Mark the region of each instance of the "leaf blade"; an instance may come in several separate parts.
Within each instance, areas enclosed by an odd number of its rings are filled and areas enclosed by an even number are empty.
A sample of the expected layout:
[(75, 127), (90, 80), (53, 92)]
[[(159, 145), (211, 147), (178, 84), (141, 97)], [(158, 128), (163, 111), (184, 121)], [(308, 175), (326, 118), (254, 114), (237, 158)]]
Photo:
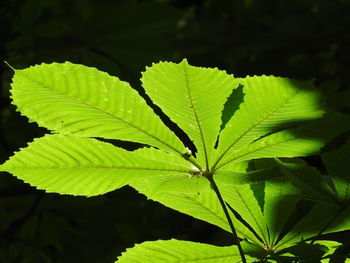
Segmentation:
[[(154, 185), (145, 183), (141, 181), (135, 181), (130, 184), (134, 188), (140, 193), (144, 194), (150, 199), (159, 202), (168, 207), (191, 216), (215, 225), (229, 232), (230, 232), (230, 228), (222, 208), (213, 190), (209, 188), (206, 189), (202, 188), (196, 192), (188, 192), (154, 191), (153, 189)], [(250, 241), (263, 247), (263, 245), (240, 221), (235, 218), (234, 214), (229, 211), (237, 232), (240, 237), (244, 237)]]
[(252, 227), (259, 237), (263, 240), (265, 244), (269, 243), (268, 241), (269, 237), (268, 232), (267, 225), (257, 199), (252, 190), (250, 184), (243, 184), (237, 185), (228, 181), (224, 182), (224, 181), (217, 180), (218, 186), (224, 200)]
[(230, 154), (272, 131), (278, 129), (297, 123), (303, 120), (308, 120), (321, 117), (324, 111), (320, 107), (321, 103), (319, 94), (313, 89), (309, 88), (310, 84), (272, 76), (255, 76), (242, 79), (238, 82), (244, 86), (245, 99), (240, 108), (230, 120), (221, 133), (218, 149), (217, 158), (214, 167), (229, 158)]
[(237, 263), (241, 261), (238, 250), (234, 246), (224, 247), (220, 247), (207, 244), (172, 239), (170, 240), (164, 240), (150, 241), (138, 244), (134, 247), (129, 249), (120, 256), (116, 262), (117, 263), (141, 263), (145, 262), (160, 263), (166, 262), (169, 263), (188, 262), (211, 263), (217, 262), (222, 263), (230, 263), (235, 262)]
[(158, 147), (172, 152), (185, 153), (184, 147), (179, 139), (162, 123), (158, 117), (139, 95), (136, 91), (131, 88), (128, 83), (120, 80), (96, 69), (66, 62), (62, 63), (43, 64), (20, 70), (15, 70), (11, 91), (13, 102), (21, 113), (41, 126), (62, 134), (72, 134), (84, 137), (98, 137), (110, 139), (129, 140)]
[(317, 236), (322, 229), (324, 229), (323, 234), (348, 230), (350, 225), (350, 210), (348, 207), (345, 211), (340, 211), (339, 207), (331, 204), (325, 204), (319, 203), (314, 205), (310, 212), (306, 215), (291, 229), (287, 235), (286, 235), (278, 242), (276, 247), (280, 250), (290, 245), (290, 244), (294, 244), (309, 238)]
[(149, 176), (160, 175), (187, 176), (189, 164), (177, 156), (168, 154), (163, 151), (164, 159), (170, 160), (170, 162), (165, 162), (161, 160), (156, 161), (146, 157), (153, 154), (159, 156), (158, 150), (150, 148), (141, 152), (130, 152), (107, 143), (92, 139), (73, 136), (57, 135), (48, 135), (35, 140), (27, 147), (18, 152), (0, 167), (1, 171), (6, 171), (12, 173), (19, 178), (35, 186), (40, 189), (44, 189), (49, 192), (57, 192), (63, 194), (84, 195), (89, 196), (102, 194), (121, 187), (135, 180), (141, 176), (145, 177)]
[(350, 141), (348, 141), (340, 148), (326, 153), (321, 156), (323, 162), (335, 186), (337, 193), (344, 203), (349, 202), (350, 198), (350, 175), (349, 177), (350, 165), (348, 160), (348, 156), (350, 156)]
[[(260, 158), (287, 157), (301, 157), (318, 153), (325, 144), (328, 141), (350, 129), (350, 118), (343, 114), (329, 110), (321, 119), (313, 120), (306, 123), (303, 123), (294, 127), (270, 134), (255, 141), (230, 153), (221, 160), (216, 169), (220, 169), (231, 163)], [(318, 133), (314, 133), (316, 129)]]
[(168, 62), (155, 63), (142, 74), (142, 84), (146, 92), (155, 103), (162, 108), (164, 112), (184, 130), (194, 142), (198, 150), (198, 159), (209, 168), (209, 164), (210, 152), (214, 147), (219, 132), (221, 121), (221, 115), (226, 99), (234, 88), (238, 87), (232, 76), (228, 75), (223, 71), (216, 69), (195, 67), (188, 64), (185, 59), (179, 64)]
[(270, 239), (270, 244), (271, 246), (275, 245), (280, 235), (283, 228), (294, 209), (297, 203), (301, 200), (301, 196), (299, 191), (286, 180), (282, 176), (273, 180), (267, 180), (265, 183), (265, 192), (264, 213), (264, 217), (266, 221), (269, 231)]

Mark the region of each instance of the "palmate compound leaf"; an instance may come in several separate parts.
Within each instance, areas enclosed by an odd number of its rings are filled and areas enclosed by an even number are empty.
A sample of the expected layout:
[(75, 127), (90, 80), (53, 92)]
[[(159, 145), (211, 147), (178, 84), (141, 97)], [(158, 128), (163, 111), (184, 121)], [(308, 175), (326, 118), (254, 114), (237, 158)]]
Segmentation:
[[(227, 203), (240, 214), (240, 216), (254, 228), (255, 232), (260, 233), (261, 239), (264, 239), (264, 244), (265, 248), (270, 249), (275, 252), (280, 250), (274, 248), (283, 232), (283, 229), (290, 216), (295, 209), (298, 202), (302, 197), (300, 190), (291, 184), (286, 178), (281, 171), (278, 164), (274, 159), (262, 159), (249, 162), (249, 171), (242, 175), (237, 176), (228, 170), (218, 170), (215, 179), (225, 195)], [(234, 163), (230, 163), (226, 168), (234, 167)], [(262, 232), (263, 229), (267, 229), (267, 234)], [(235, 191), (229, 190), (234, 188)]]
[[(326, 177), (319, 172), (316, 168), (308, 166), (304, 163), (297, 161), (289, 163), (278, 161), (281, 166), (284, 173), (290, 180), (294, 184), (301, 189), (306, 197), (317, 201), (309, 212), (305, 213), (303, 217), (278, 244), (278, 248), (283, 248), (289, 245), (309, 238), (316, 237), (322, 232), (323, 234), (347, 230), (350, 228), (350, 204), (345, 193), (340, 190), (347, 189), (350, 180), (346, 180), (347, 168), (348, 164), (346, 160), (347, 156), (342, 154), (347, 154), (348, 143), (341, 148), (327, 153), (322, 156), (323, 160), (327, 160), (325, 163), (329, 175)], [(334, 167), (331, 163), (334, 158)], [(339, 176), (344, 180), (339, 180)]]
[[(231, 155), (232, 160), (218, 169), (214, 175), (217, 182), (226, 202), (251, 226), (264, 242), (264, 245), (272, 247), (276, 251), (282, 249), (277, 247), (284, 225), (301, 197), (300, 191), (286, 180), (279, 170), (275, 171), (271, 171), (274, 175), (269, 177), (268, 173), (259, 183), (256, 176), (249, 181), (239, 183), (240, 177), (229, 169), (244, 161), (252, 159), (280, 156), (288, 157), (301, 156), (318, 151), (325, 143), (335, 136), (349, 129), (350, 125), (348, 116), (329, 111), (323, 119), (300, 125), (294, 128), (275, 133), (262, 138), (255, 142), (242, 148)], [(305, 182), (311, 179), (307, 172), (304, 174), (300, 174), (299, 179)], [(322, 191), (321, 188), (316, 188), (317, 191)], [(293, 243), (296, 239), (287, 241)], [(346, 224), (344, 225), (342, 229), (346, 229)], [(258, 192), (256, 186), (261, 189)], [(247, 174), (247, 178), (252, 176)], [(317, 128), (317, 134), (314, 133)]]
[[(289, 216), (292, 212), (296, 204), (301, 198), (300, 193), (297, 188), (293, 187), (282, 175), (275, 167), (270, 169), (263, 169), (245, 174), (245, 176), (238, 176), (228, 171), (218, 171), (215, 177), (223, 196), (228, 205), (233, 209), (250, 225), (263, 241), (266, 247), (274, 247)], [(241, 177), (239, 179), (231, 177)]]
[(94, 68), (67, 62), (61, 63), (43, 64), (15, 71), (11, 90), (13, 102), (21, 113), (42, 126), (60, 134), (71, 134), (84, 137), (97, 137), (133, 141), (154, 146), (165, 150), (182, 154), (186, 151), (180, 140), (163, 124), (159, 118), (139, 95), (136, 90), (132, 89), (129, 84)]
[[(212, 245), (172, 239), (173, 240), (161, 240), (141, 243), (132, 248), (130, 248), (119, 257), (116, 263), (143, 263), (147, 262), (158, 263), (178, 263), (182, 262), (215, 263), (239, 263), (241, 260), (238, 250), (234, 246), (220, 247)], [(251, 257), (246, 256), (249, 263), (254, 261)]]
[(288, 240), (295, 241), (315, 236), (322, 230), (323, 234), (341, 231), (350, 229), (350, 213), (349, 190), (350, 183), (349, 170), (349, 164), (348, 160), (350, 145), (349, 141), (340, 148), (326, 153), (322, 155), (322, 159), (326, 168), (328, 173), (327, 178), (314, 168), (305, 166), (301, 168), (286, 166), (290, 169), (286, 171), (293, 182), (297, 185), (304, 191), (306, 195), (319, 201), (305, 217), (292, 229), (290, 234), (282, 240), (282, 243)]
[[(274, 248), (285, 224), (300, 198), (299, 191), (282, 178), (280, 171), (268, 171), (260, 173), (260, 181), (257, 174), (253, 175), (245, 172), (245, 160), (268, 157), (281, 156), (289, 157), (302, 156), (319, 150), (328, 140), (347, 129), (349, 125), (348, 119), (341, 115), (330, 113), (324, 119), (300, 126), (267, 136), (236, 152), (237, 156), (243, 156), (219, 169), (215, 173), (214, 177), (227, 203), (253, 228), (259, 239), (246, 228), (238, 220), (234, 219), (234, 223), (238, 231), (239, 236), (247, 238), (249, 241), (264, 247), (264, 245)], [(192, 193), (176, 193), (164, 192), (154, 193), (148, 188), (153, 186), (137, 182), (132, 184), (136, 189), (151, 198), (179, 211), (207, 221), (228, 230), (228, 225), (223, 217), (223, 213), (213, 191), (203, 192), (199, 190), (198, 194)], [(263, 189), (264, 195), (258, 196), (248, 184), (254, 184), (267, 179)], [(318, 128), (318, 133), (314, 134), (314, 127)], [(237, 171), (237, 166), (243, 166)], [(279, 143), (283, 147), (276, 147)], [(246, 173), (245, 178), (241, 173)]]
[[(251, 77), (236, 80), (217, 69), (206, 69), (189, 66), (185, 60), (181, 64), (167, 63), (159, 63), (150, 68), (144, 73), (142, 81), (146, 91), (158, 106), (189, 135), (196, 145), (201, 168), (210, 168), (216, 173), (225, 170), (232, 172), (231, 168), (240, 162), (256, 158), (305, 156), (318, 150), (324, 144), (324, 138), (310, 137), (294, 128), (273, 134), (276, 131), (301, 121), (319, 118), (324, 112), (318, 95), (313, 89), (305, 88), (308, 84), (275, 77)], [(183, 147), (180, 141), (161, 123), (159, 119), (137, 94), (124, 83), (115, 78), (108, 83), (100, 81), (101, 73), (96, 70), (67, 63), (37, 66), (29, 70), (31, 78), (28, 78), (27, 71), (23, 69), (14, 83), (13, 94), (14, 101), (25, 114), (42, 125), (58, 132), (83, 136), (92, 136), (136, 141), (158, 147), (164, 150), (183, 154)], [(200, 178), (190, 187), (185, 186), (188, 174), (198, 176), (202, 174), (186, 163), (188, 169), (184, 170), (180, 181), (173, 182), (171, 175), (162, 173), (162, 178), (157, 174), (145, 173), (152, 180), (142, 184), (142, 181), (128, 181), (133, 186), (150, 197), (180, 211), (191, 214), (227, 229), (227, 224), (213, 192), (203, 190), (197, 185), (203, 185)], [(220, 186), (228, 203), (235, 209), (242, 211), (245, 221), (252, 225), (259, 238), (248, 230), (238, 220), (234, 219), (240, 236), (260, 245), (262, 239), (266, 246), (270, 242), (266, 219), (260, 212), (251, 213), (262, 210), (261, 202), (254, 191), (246, 186), (239, 188), (233, 194), (228, 187)], [(217, 151), (213, 149), (221, 126), (221, 112), (227, 97), (239, 84), (243, 85), (244, 101), (222, 130)], [(150, 162), (157, 161), (159, 152), (153, 149), (152, 154), (147, 155)], [(115, 96), (125, 99), (126, 103), (119, 99), (114, 105), (107, 102)], [(64, 113), (53, 111), (52, 104), (58, 104)], [(73, 88), (76, 84), (83, 82), (87, 90)], [(243, 202), (243, 208), (235, 207), (238, 199)], [(40, 67), (50, 67), (44, 74)], [(32, 75), (43, 82), (33, 81)], [(31, 101), (32, 92), (36, 102)], [(20, 87), (23, 83), (30, 88)], [(53, 113), (53, 118), (45, 116)], [(134, 152), (140, 154), (145, 149)], [(198, 195), (192, 190), (200, 190)], [(113, 87), (104, 91), (105, 87)]]
[(119, 188), (140, 178), (146, 178), (149, 176), (169, 176), (178, 178), (187, 177), (191, 171), (190, 164), (181, 158), (174, 155), (151, 148), (144, 149), (131, 152), (114, 146), (111, 144), (99, 141), (95, 139), (85, 138), (69, 135), (47, 135), (43, 137), (35, 140), (27, 147), (18, 152), (6, 162), (0, 166), (0, 170), (10, 172), (20, 179), (48, 192), (54, 192), (64, 194), (81, 195), (90, 196), (102, 194)]
[(221, 115), (224, 105), (232, 90), (238, 87), (238, 84), (232, 76), (216, 68), (209, 68), (195, 67), (188, 64), (187, 60), (184, 60), (178, 64), (170, 62), (161, 62), (148, 67), (142, 75), (142, 84), (148, 94), (156, 105), (160, 106), (163, 111), (187, 133), (194, 142), (198, 150), (197, 157), (203, 168), (210, 168), (210, 158), (220, 129), (221, 121)]

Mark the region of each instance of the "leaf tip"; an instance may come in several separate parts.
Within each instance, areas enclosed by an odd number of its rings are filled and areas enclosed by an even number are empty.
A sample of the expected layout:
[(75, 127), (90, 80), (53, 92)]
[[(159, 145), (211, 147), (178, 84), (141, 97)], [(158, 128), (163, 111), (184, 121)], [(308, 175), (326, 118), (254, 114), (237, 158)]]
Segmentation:
[(181, 63), (188, 65), (189, 65), (187, 58), (183, 58), (181, 62), (179, 63), (183, 64)]
[(0, 172), (7, 172), (6, 165), (5, 167), (6, 162), (2, 164), (0, 164)]

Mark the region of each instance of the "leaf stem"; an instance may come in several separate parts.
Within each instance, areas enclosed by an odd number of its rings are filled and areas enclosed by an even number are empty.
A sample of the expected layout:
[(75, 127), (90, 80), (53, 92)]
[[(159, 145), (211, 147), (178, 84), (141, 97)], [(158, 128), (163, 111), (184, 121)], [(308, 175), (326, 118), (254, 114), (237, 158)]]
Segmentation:
[(210, 182), (212, 188), (215, 192), (218, 198), (222, 208), (224, 212), (230, 227), (233, 235), (234, 241), (237, 245), (241, 258), (243, 263), (247, 263), (246, 262), (245, 256), (236, 231), (230, 216), (227, 209), (226, 205), (223, 199), (216, 183), (213, 177), (213, 174), (210, 173), (206, 175), (206, 177)]

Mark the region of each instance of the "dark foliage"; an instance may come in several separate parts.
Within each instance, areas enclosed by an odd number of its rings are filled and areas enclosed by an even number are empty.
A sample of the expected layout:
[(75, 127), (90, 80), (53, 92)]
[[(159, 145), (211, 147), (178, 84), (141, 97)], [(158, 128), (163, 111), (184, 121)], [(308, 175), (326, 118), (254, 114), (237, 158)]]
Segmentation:
[[(130, 82), (142, 92), (139, 81), (139, 73), (147, 65), (160, 60), (180, 61), (184, 56), (194, 65), (218, 67), (238, 76), (258, 74), (271, 74), (301, 79), (315, 78), (317, 86), (329, 95), (329, 105), (345, 113), (350, 113), (350, 62), (350, 0), (272, 0), (268, 1), (248, 0), (206, 0), (202, 1), (164, 0), (139, 1), (135, 0), (75, 0), (2, 0), (0, 6), (0, 62), (0, 162), (6, 160), (8, 156), (34, 138), (43, 135), (46, 131), (20, 116), (10, 104), (9, 93), (9, 84), (12, 72), (2, 61), (7, 62), (16, 68), (24, 68), (37, 63), (70, 61), (96, 67)], [(229, 243), (229, 235), (215, 227), (176, 212), (150, 201), (128, 188), (99, 197), (85, 198), (46, 194), (24, 184), (8, 174), (0, 174), (0, 262), (12, 263), (49, 262), (56, 263), (83, 262), (106, 263), (113, 262), (125, 248), (146, 240), (177, 238), (221, 245)], [(348, 240), (345, 232), (330, 237), (341, 242)], [(323, 168), (318, 157), (308, 159), (312, 165)]]

